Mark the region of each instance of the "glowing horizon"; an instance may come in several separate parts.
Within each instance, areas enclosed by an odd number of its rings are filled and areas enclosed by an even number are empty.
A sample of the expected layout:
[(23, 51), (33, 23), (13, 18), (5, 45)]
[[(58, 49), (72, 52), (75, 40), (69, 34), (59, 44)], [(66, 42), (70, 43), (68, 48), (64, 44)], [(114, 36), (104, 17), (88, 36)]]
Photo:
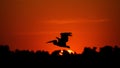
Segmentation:
[(0, 29), (0, 44), (5, 44), (9, 45), (11, 50), (19, 49), (21, 50), (25, 49), (37, 51), (35, 50), (44, 50), (52, 53), (54, 50), (65, 49), (60, 47), (55, 46), (52, 44), (47, 44), (45, 43), (49, 40), (54, 39), (62, 32), (72, 32), (73, 36), (68, 39), (70, 40), (66, 43), (72, 48), (70, 49), (78, 53), (82, 52), (84, 47), (101, 47), (105, 45), (109, 45), (113, 46), (116, 45), (120, 45), (120, 26), (119, 28), (120, 19), (119, 21), (120, 15), (120, 1), (118, 0), (70, 0), (11, 0), (2, 0), (0, 5), (1, 7), (0, 18), (1, 16)]

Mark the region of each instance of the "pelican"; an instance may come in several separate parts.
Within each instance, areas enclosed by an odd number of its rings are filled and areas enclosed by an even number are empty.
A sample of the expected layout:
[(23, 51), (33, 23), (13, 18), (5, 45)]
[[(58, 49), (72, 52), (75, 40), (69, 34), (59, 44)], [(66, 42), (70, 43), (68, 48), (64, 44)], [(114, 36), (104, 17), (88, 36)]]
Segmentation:
[(57, 46), (61, 47), (70, 48), (70, 46), (66, 45), (66, 42), (68, 42), (68, 36), (73, 36), (70, 34), (73, 34), (69, 32), (65, 32), (60, 34), (61, 35), (60, 39), (59, 37), (55, 37), (57, 38), (57, 40), (53, 40), (46, 42), (48, 43), (52, 43)]

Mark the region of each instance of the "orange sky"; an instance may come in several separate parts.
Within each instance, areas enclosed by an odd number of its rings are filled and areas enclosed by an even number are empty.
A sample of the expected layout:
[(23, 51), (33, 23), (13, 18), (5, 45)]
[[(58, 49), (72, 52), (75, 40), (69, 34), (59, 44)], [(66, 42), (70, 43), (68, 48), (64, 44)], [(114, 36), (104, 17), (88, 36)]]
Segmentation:
[(82, 52), (83, 48), (86, 47), (91, 47), (95, 46), (97, 47), (101, 47), (108, 44), (112, 46), (116, 45), (120, 45), (120, 29), (119, 25), (120, 21), (120, 0), (0, 0), (0, 44), (7, 44), (10, 46), (11, 50), (17, 49), (21, 49), (21, 50), (25, 49), (34, 50), (45, 50), (51, 52), (58, 49), (62, 49), (59, 47), (55, 46), (52, 44), (46, 44), (47, 41), (54, 39), (58, 36), (60, 32), (72, 32), (73, 36), (69, 38), (69, 40), (67, 44), (70, 45), (70, 46), (72, 50), (77, 52), (78, 53)]

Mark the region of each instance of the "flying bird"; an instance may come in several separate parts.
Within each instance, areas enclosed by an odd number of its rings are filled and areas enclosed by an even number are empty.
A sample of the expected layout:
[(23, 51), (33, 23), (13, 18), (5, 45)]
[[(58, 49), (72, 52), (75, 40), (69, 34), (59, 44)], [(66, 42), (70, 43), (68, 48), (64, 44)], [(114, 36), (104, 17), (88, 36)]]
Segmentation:
[(52, 40), (47, 42), (48, 43), (52, 43), (57, 46), (61, 47), (70, 48), (70, 46), (66, 45), (66, 42), (68, 42), (68, 37), (73, 35), (72, 34), (71, 32), (62, 32), (64, 33), (60, 33), (60, 38), (58, 37), (56, 37), (56, 40)]

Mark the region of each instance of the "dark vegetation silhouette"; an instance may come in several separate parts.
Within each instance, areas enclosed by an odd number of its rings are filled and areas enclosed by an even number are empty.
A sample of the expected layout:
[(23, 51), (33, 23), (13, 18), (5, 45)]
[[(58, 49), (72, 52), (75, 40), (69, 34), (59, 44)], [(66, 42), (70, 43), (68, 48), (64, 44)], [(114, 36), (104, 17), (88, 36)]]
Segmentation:
[(72, 66), (77, 67), (85, 66), (83, 67), (88, 66), (94, 66), (98, 65), (97, 67), (106, 65), (109, 66), (120, 66), (120, 49), (117, 45), (113, 47), (111, 46), (105, 45), (107, 46), (101, 47), (99, 52), (96, 51), (96, 47), (91, 48), (87, 47), (86, 46), (81, 54), (74, 53), (74, 54), (67, 53), (69, 52), (67, 50), (63, 50), (63, 55), (59, 55), (60, 51), (61, 50), (56, 50), (51, 53), (53, 54), (49, 54), (49, 52), (45, 51), (37, 50), (39, 51), (33, 52), (35, 51), (24, 50), (20, 50), (16, 49), (15, 51), (10, 51), (9, 46), (7, 45), (0, 45), (0, 67), (3, 66), (4, 66), (4, 67), (9, 65), (9, 67), (12, 66), (35, 66), (40, 67), (45, 66), (43, 67), (47, 66), (45, 67), (54, 66), (58, 67), (60, 66), (64, 66), (62, 67), (66, 66), (68, 67)]
[(46, 42), (49, 43), (54, 43), (52, 44), (56, 45), (60, 47), (63, 47), (70, 48), (70, 46), (66, 45), (66, 42), (68, 42), (68, 37), (73, 35), (72, 34), (71, 32), (62, 32), (64, 33), (60, 33), (60, 37), (61, 38), (57, 37), (56, 36), (57, 40), (53, 40)]

